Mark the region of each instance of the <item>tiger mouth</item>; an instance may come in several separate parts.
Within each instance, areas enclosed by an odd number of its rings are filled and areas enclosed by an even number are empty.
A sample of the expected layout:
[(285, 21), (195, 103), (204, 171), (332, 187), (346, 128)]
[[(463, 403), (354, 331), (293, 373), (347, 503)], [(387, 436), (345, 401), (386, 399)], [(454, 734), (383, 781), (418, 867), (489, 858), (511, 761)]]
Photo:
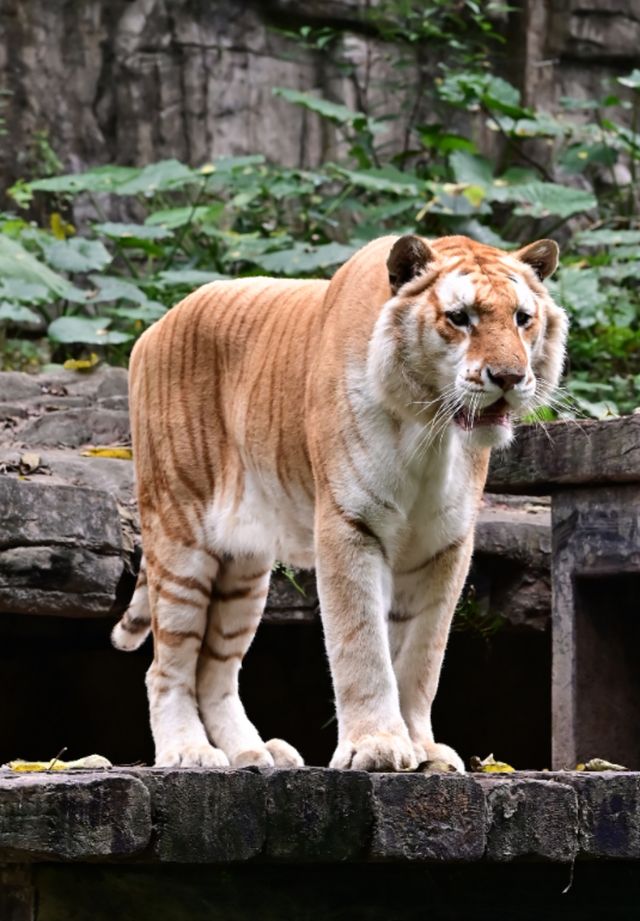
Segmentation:
[(479, 426), (509, 426), (511, 419), (511, 408), (504, 398), (500, 398), (499, 400), (481, 410), (477, 411), (472, 415), (468, 408), (464, 407), (455, 414), (454, 419), (457, 424), (466, 431), (471, 430)]

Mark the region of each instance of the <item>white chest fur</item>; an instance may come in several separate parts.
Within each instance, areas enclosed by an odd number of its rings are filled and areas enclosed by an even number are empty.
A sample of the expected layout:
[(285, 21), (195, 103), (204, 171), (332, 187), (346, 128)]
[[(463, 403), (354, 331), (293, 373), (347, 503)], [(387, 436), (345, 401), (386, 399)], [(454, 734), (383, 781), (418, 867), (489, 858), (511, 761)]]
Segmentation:
[[(465, 442), (465, 436), (451, 425), (438, 445), (431, 448), (425, 456), (418, 455), (407, 464), (404, 493), (401, 502), (406, 515), (405, 533), (399, 543), (399, 552), (402, 556), (402, 568), (410, 567), (430, 558), (467, 534), (473, 522), (475, 507), (475, 493), (472, 474), (473, 456)], [(407, 445), (411, 446), (412, 436), (408, 432)]]

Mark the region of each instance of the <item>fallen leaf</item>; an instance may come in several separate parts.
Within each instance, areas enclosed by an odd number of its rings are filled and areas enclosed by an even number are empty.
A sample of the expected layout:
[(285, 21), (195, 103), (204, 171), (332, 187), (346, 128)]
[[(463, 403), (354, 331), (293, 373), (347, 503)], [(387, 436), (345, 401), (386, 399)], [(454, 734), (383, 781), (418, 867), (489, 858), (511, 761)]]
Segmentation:
[(113, 446), (111, 447), (93, 447), (81, 452), (81, 456), (90, 456), (112, 458), (127, 460), (133, 460), (132, 448), (124, 446)]
[(36, 453), (30, 452), (25, 452), (20, 457), (20, 473), (27, 474), (34, 472), (40, 466), (41, 460), (40, 456)]
[(628, 771), (627, 767), (598, 758), (593, 758), (587, 762), (576, 765), (576, 771), (594, 772), (609, 771), (616, 771), (621, 772)]
[(76, 760), (68, 761), (63, 761), (55, 758), (48, 761), (28, 761), (20, 759), (11, 761), (3, 766), (17, 772), (37, 772), (62, 771), (78, 769), (85, 770), (90, 770), (103, 769), (112, 767), (111, 761), (102, 756), (94, 754)]
[(482, 760), (477, 756), (473, 756), (470, 760), (470, 764), (472, 772), (489, 773), (510, 773), (515, 772), (515, 769), (507, 763), (495, 760), (493, 754), (489, 754), (486, 758)]
[(74, 370), (80, 372), (87, 372), (93, 369), (100, 361), (99, 356), (92, 352), (88, 359), (69, 359), (64, 362), (63, 366), (65, 370)]

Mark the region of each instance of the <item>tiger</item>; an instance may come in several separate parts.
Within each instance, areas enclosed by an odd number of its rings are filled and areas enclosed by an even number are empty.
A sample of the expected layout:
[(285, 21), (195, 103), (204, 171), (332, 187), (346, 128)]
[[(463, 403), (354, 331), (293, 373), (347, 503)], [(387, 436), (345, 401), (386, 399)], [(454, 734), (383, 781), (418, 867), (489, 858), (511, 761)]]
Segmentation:
[(543, 283), (558, 265), (558, 244), (543, 239), (510, 253), (459, 235), (432, 239), (411, 234), (377, 238), (352, 255), (330, 280), (255, 277), (214, 281), (198, 288), (142, 334), (131, 354), (129, 392), (143, 560), (132, 602), (111, 635), (116, 648), (136, 649), (152, 630), (155, 652), (145, 680), (157, 766), (295, 767), (304, 764), (298, 751), (282, 739), (263, 740), (243, 708), (238, 685), (240, 666), (261, 620), (274, 561), (316, 570), (321, 619), (335, 698), (338, 742), (329, 767), (369, 771), (410, 771), (426, 761), (464, 772), (464, 761), (451, 746), (434, 740), (431, 715), (452, 620), (469, 569), (475, 523), (492, 451), (511, 442), (514, 421), (547, 401), (563, 370), (568, 320)]

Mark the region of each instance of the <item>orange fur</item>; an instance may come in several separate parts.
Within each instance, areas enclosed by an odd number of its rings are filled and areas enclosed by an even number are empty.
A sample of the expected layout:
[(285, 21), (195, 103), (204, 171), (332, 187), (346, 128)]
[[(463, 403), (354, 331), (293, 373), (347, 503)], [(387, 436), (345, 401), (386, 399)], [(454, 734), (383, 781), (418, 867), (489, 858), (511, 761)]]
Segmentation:
[(131, 418), (146, 573), (113, 639), (122, 648), (134, 648), (144, 636), (146, 622), (153, 625), (156, 655), (147, 679), (157, 761), (166, 764), (298, 764), (299, 755), (279, 739), (264, 744), (244, 713), (237, 692), (238, 670), (261, 616), (274, 559), (317, 568), (323, 620), (338, 708), (339, 734), (334, 766), (401, 770), (434, 755), (462, 767), (455, 752), (434, 742), (429, 719), (452, 614), (469, 566), (476, 510), (486, 476), (490, 446), (509, 439), (509, 413), (521, 410), (555, 386), (561, 369), (567, 322), (538, 279), (555, 267), (555, 245), (543, 240), (513, 255), (456, 236), (435, 241), (388, 237), (371, 242), (339, 269), (331, 282), (256, 278), (210, 283), (189, 296), (143, 335), (133, 351), (130, 373)]

